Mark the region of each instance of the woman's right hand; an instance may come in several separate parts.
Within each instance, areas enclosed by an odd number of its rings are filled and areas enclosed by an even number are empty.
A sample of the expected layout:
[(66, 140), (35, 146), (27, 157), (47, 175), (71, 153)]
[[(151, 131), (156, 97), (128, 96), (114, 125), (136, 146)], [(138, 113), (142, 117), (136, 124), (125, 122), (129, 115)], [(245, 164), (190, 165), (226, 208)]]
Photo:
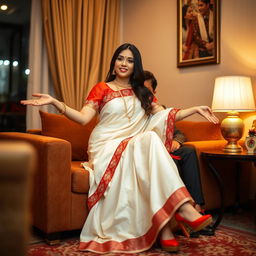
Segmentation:
[(35, 99), (23, 100), (20, 101), (21, 104), (25, 105), (40, 106), (45, 105), (52, 104), (54, 100), (54, 98), (47, 94), (43, 94), (37, 93), (36, 94), (32, 94), (33, 97), (37, 97)]
[(71, 120), (72, 120), (82, 125), (85, 125), (92, 120), (92, 119), (96, 114), (97, 113), (95, 109), (87, 105), (84, 105), (81, 111), (78, 111), (72, 108), (67, 106), (65, 103), (58, 100), (47, 94), (36, 93), (31, 95), (36, 98), (33, 99), (23, 100), (20, 101), (21, 104), (26, 105), (37, 106), (48, 105), (50, 104), (54, 106), (60, 113), (64, 115)]

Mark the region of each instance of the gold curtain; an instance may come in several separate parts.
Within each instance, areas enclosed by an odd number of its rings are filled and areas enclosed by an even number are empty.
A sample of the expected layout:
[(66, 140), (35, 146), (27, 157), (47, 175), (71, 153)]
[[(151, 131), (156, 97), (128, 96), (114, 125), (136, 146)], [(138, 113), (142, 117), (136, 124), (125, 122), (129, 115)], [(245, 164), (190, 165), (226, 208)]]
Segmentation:
[(57, 97), (71, 107), (80, 110), (84, 103), (85, 97), (92, 86), (98, 82), (104, 80), (107, 74), (110, 60), (115, 49), (119, 45), (120, 7), (120, 0), (42, 0), (43, 20), (45, 37), (48, 53), (49, 64), (55, 90)]

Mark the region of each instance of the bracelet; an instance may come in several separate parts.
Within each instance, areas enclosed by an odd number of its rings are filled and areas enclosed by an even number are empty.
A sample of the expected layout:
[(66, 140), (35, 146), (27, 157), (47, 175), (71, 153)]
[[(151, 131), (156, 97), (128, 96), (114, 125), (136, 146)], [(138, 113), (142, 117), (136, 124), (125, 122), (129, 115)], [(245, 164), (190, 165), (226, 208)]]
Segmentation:
[(65, 114), (66, 112), (66, 104), (63, 102), (59, 102), (63, 105), (63, 109), (62, 110), (58, 110), (61, 115)]

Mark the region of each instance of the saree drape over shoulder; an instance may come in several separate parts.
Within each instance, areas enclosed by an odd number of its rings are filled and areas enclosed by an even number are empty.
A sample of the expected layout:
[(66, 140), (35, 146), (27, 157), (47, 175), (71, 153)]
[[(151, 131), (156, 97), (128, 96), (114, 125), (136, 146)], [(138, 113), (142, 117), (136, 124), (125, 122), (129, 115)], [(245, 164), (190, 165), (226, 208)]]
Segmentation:
[(90, 187), (88, 199), (88, 206), (90, 210), (80, 236), (80, 250), (84, 250), (99, 253), (115, 252), (126, 253), (133, 253), (147, 250), (153, 245), (161, 228), (171, 219), (177, 209), (185, 202), (192, 200), (180, 177), (176, 166), (169, 154), (173, 135), (175, 116), (178, 110), (169, 108), (151, 116), (147, 116), (139, 101), (131, 89), (123, 89), (119, 91), (114, 91), (105, 82), (99, 82), (91, 91), (85, 103), (99, 111), (99, 122), (91, 134), (88, 148), (90, 171)]

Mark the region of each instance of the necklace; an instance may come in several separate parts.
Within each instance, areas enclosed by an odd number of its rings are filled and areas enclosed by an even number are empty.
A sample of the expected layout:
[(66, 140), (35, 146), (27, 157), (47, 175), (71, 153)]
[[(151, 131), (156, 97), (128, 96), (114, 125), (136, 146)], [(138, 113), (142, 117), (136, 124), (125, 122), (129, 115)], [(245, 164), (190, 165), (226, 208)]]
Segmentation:
[(133, 115), (134, 115), (135, 109), (135, 97), (133, 94), (133, 105), (131, 115), (128, 114), (128, 110), (126, 101), (123, 95), (120, 90), (116, 84), (114, 84), (115, 87), (119, 93), (123, 101), (125, 109), (125, 114), (129, 121), (130, 122)]
[(116, 80), (112, 81), (114, 82), (115, 87), (121, 87), (123, 89), (127, 89), (132, 87), (130, 86), (125, 86), (125, 85), (121, 83)]

